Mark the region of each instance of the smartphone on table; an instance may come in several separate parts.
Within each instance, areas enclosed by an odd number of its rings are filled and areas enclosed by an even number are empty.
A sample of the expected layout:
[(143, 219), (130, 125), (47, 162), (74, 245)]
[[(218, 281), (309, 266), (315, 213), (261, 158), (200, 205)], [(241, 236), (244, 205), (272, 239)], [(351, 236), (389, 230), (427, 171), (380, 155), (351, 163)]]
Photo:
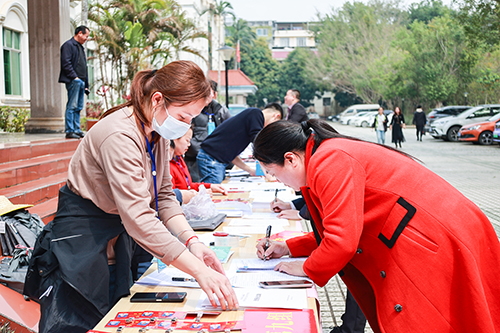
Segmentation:
[(259, 282), (259, 286), (263, 288), (308, 288), (313, 286), (313, 282), (303, 279), (305, 280), (294, 280), (272, 281), (265, 281)]
[(137, 292), (131, 297), (130, 302), (183, 302), (187, 294), (186, 292)]

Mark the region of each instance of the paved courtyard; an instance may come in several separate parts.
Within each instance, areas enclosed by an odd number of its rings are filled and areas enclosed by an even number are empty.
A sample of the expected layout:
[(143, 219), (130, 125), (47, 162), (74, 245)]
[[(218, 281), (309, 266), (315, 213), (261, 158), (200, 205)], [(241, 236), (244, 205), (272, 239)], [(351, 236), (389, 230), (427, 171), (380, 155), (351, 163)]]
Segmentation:
[[(456, 143), (437, 140), (428, 135), (424, 136), (422, 143), (416, 140), (415, 128), (408, 128), (403, 131), (407, 141), (403, 145), (402, 150), (421, 160), (425, 166), (442, 177), (480, 207), (492, 223), (498, 236), (500, 237), (500, 206), (499, 202), (500, 182), (500, 146), (496, 144), (491, 146), (482, 146), (462, 142)], [(323, 332), (329, 333), (333, 326), (342, 324), (340, 317), (344, 313), (346, 287), (337, 275), (323, 288), (318, 288), (321, 306), (321, 313)], [(362, 139), (376, 142), (375, 132), (370, 128), (364, 128), (342, 125), (338, 123), (331, 123), (341, 133)], [(391, 135), (388, 130), (386, 137), (386, 144), (391, 144)], [(368, 325), (365, 332), (372, 332)]]

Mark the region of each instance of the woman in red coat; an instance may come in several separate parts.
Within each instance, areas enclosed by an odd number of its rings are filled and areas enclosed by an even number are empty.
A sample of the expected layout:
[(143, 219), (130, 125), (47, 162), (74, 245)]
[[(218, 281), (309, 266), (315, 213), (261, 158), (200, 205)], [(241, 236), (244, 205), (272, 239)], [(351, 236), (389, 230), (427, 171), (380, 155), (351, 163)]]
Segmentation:
[[(308, 256), (307, 261), (278, 264), (275, 269), (297, 276), (307, 276), (320, 286), (324, 286), (335, 274), (339, 273), (365, 314), (374, 332), (476, 332), (487, 333), (500, 332), (500, 243), (490, 222), (479, 208), (444, 180), (404, 153), (388, 147), (340, 135), (324, 121), (310, 120), (302, 125), (276, 121), (261, 131), (254, 141), (254, 155), (269, 174), (303, 194), (314, 222), (314, 232), (285, 242), (273, 242), (265, 252), (266, 257), (276, 258), (285, 255), (296, 257)], [(264, 242), (257, 244), (258, 257), (264, 257)]]
[(223, 186), (219, 184), (199, 183), (193, 183), (189, 171), (185, 162), (183, 156), (187, 151), (190, 146), (190, 142), (192, 138), (193, 131), (190, 128), (185, 135), (180, 138), (170, 141), (170, 151), (171, 155), (170, 166), (170, 171), (172, 183), (174, 189), (199, 191), (199, 185), (204, 185), (207, 189), (211, 189), (212, 192), (226, 194), (226, 192)]

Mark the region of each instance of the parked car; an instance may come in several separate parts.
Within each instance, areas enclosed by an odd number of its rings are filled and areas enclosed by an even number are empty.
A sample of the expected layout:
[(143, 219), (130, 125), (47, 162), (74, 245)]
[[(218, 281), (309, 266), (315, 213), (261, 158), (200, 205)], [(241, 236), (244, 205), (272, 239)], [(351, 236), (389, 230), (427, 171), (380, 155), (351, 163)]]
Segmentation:
[(458, 132), (462, 126), (478, 122), (486, 121), (491, 117), (499, 113), (500, 113), (500, 104), (489, 104), (487, 105), (479, 105), (463, 112), (456, 116), (451, 116), (442, 118), (433, 122), (431, 126), (431, 135), (435, 138), (441, 138), (447, 141), (458, 141)]
[(249, 106), (244, 104), (229, 104), (229, 108), (228, 108), (231, 115), (232, 116), (234, 116), (238, 114), (244, 110), (248, 108), (249, 108)]
[(500, 122), (497, 122), (495, 126), (495, 128), (493, 132), (493, 141), (499, 143), (500, 145)]
[(320, 115), (319, 117), (318, 113), (314, 112), (309, 112), (308, 115), (309, 119), (320, 119)]
[(360, 115), (356, 116), (351, 120), (350, 125), (353, 125), (359, 127), (368, 127), (372, 125), (376, 115), (379, 112), (374, 111), (372, 112), (367, 112), (363, 114), (358, 114)]
[(357, 104), (350, 106), (345, 110), (339, 114), (339, 120), (342, 122), (343, 117), (348, 117), (356, 115), (358, 113), (362, 112), (377, 111), (380, 106), (377, 104)]
[(497, 123), (500, 123), (500, 112), (490, 118), (484, 122), (469, 124), (462, 127), (458, 133), (459, 137), (459, 141), (466, 141), (476, 143), (483, 145), (489, 145), (493, 143), (493, 132)]
[(339, 120), (339, 115), (331, 115), (327, 117), (326, 120), (334, 122), (338, 122)]
[[(355, 117), (353, 121), (351, 121), (351, 124), (355, 126), (362, 127), (370, 127), (372, 126), (376, 116), (378, 114), (378, 110), (377, 112), (369, 112), (359, 117)], [(388, 119), (388, 123), (390, 123), (392, 119), (393, 114), (393, 110), (384, 110), (384, 114), (386, 115)]]
[(471, 108), (471, 106), (446, 106), (444, 107), (436, 108), (431, 111), (427, 116), (427, 122), (424, 128), (425, 132), (431, 132), (431, 125), (434, 121), (439, 119), (442, 118), (450, 116), (456, 116), (461, 113)]
[(359, 112), (354, 115), (346, 116), (341, 117), (340, 119), (340, 123), (344, 125), (350, 125), (352, 121), (356, 118), (363, 116), (369, 112)]

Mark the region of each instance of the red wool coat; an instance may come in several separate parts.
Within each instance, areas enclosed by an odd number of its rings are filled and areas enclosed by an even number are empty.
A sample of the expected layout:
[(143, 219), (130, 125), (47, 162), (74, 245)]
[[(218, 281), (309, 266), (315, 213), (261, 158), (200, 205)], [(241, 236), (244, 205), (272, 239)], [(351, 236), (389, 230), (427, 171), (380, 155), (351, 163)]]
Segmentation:
[(331, 139), (323, 142), (312, 156), (312, 141), (307, 145), (306, 155), (307, 185), (301, 189), (322, 241), (318, 247), (313, 233), (286, 241), (293, 256), (309, 256), (304, 265), (304, 272), (322, 287), (337, 273), (342, 270), (342, 278), (361, 307), (375, 332), (476, 332), (487, 333), (500, 332), (500, 243), (489, 220), (479, 208), (444, 180), (418, 163), (403, 155), (374, 144), (344, 139)]
[(204, 185), (207, 189), (211, 187), (211, 184), (207, 183), (193, 183), (188, 169), (186, 164), (183, 158), (180, 156), (170, 160), (170, 171), (173, 188), (184, 190), (192, 189), (198, 191), (200, 185)]

